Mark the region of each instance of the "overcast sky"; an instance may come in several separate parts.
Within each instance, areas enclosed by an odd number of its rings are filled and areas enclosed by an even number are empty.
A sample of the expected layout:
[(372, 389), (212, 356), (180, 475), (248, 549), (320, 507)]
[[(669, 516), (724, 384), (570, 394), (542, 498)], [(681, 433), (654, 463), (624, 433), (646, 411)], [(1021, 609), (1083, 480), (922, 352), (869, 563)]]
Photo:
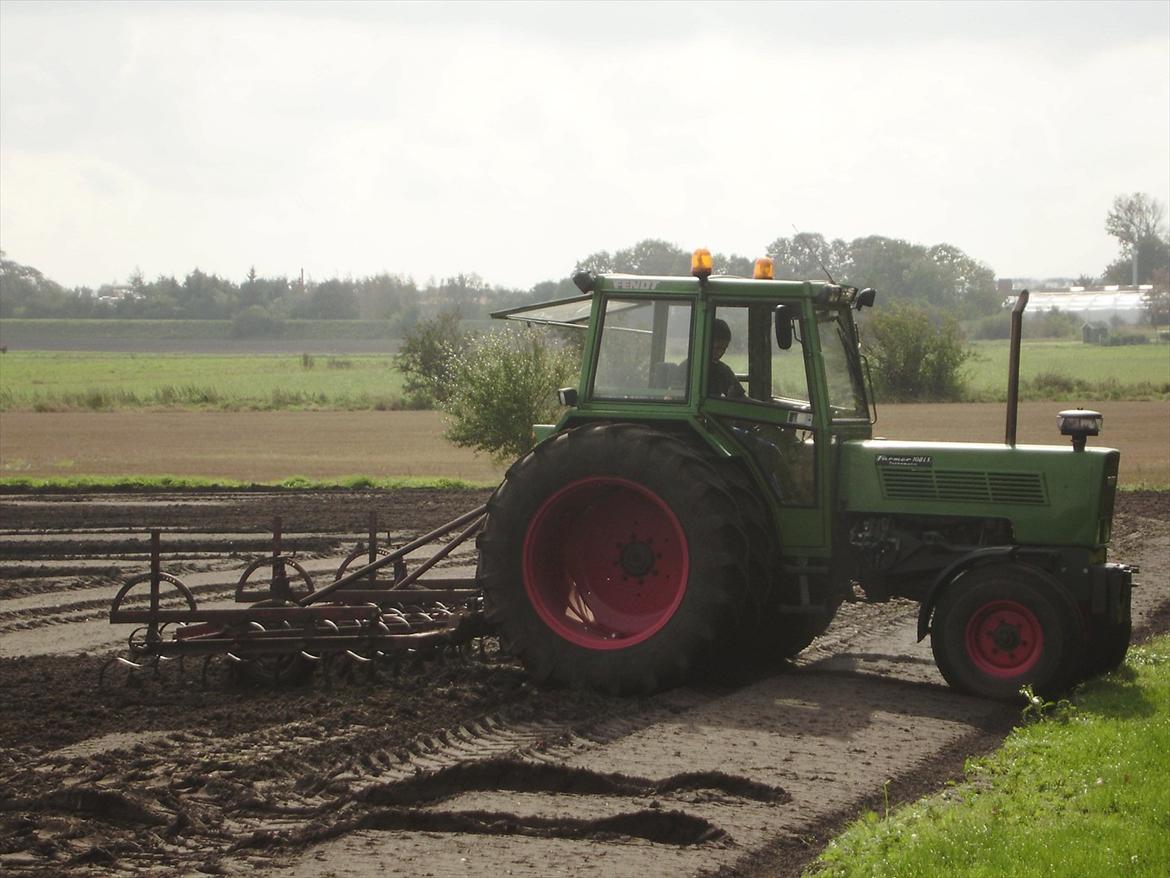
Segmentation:
[(124, 281), (137, 266), (148, 279), (198, 268), (240, 281), (253, 264), (261, 275), (360, 276), (386, 271), (426, 280), (474, 271), (493, 284), (523, 287), (569, 274), (577, 258), (651, 237), (753, 257), (794, 228), (847, 239), (870, 234), (956, 245), (1006, 277), (1098, 274), (1118, 253), (1102, 225), (1114, 195), (1139, 191), (1170, 201), (1170, 2), (1048, 3), (329, 3), (27, 3), (0, 2), (0, 249), (68, 286)]

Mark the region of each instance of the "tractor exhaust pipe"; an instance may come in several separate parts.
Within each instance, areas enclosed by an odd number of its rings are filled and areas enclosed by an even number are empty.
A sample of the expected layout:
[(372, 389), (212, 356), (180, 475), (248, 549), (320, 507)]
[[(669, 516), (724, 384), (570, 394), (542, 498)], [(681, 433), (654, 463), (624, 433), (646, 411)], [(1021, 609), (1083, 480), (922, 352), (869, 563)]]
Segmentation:
[(1011, 314), (1008, 391), (1005, 444), (1015, 447), (1016, 443), (1019, 388), (1019, 368), (1022, 331), (1022, 316), (1029, 298), (1029, 291), (1025, 289), (1020, 292)]

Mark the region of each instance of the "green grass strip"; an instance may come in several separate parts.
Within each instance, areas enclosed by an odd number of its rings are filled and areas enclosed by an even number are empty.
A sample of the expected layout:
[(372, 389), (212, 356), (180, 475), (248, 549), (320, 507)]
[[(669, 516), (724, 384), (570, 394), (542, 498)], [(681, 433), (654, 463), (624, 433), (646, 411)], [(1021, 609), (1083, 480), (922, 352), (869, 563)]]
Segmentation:
[(495, 483), (477, 482), (445, 477), (393, 477), (380, 479), (358, 475), (319, 480), (296, 476), (276, 482), (260, 483), (229, 480), (159, 475), (155, 476), (91, 476), (71, 478), (46, 478), (6, 477), (0, 478), (0, 491), (16, 492), (23, 491), (61, 492), (80, 491), (245, 490), (249, 489), (326, 490), (386, 490), (422, 488), (452, 490), (469, 490), (495, 487)]
[(883, 815), (867, 813), (831, 844), (805, 874), (807, 878), (856, 878), (871, 876), (974, 878), (978, 876), (1120, 876), (1162, 878), (1170, 874), (1170, 635), (1132, 649), (1124, 667), (1117, 672), (1084, 684), (1069, 702), (1054, 704), (1035, 703), (1025, 710), (1025, 721), (994, 755), (969, 763), (967, 781), (934, 796)]

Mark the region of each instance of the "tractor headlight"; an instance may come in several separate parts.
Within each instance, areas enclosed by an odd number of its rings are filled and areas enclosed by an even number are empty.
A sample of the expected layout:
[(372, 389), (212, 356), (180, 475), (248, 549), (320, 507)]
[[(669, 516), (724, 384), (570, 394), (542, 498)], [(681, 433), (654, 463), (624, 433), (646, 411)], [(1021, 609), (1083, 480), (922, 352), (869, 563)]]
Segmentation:
[(1087, 437), (1099, 435), (1103, 419), (1103, 415), (1095, 411), (1080, 409), (1060, 411), (1058, 417), (1058, 423), (1061, 435), (1071, 436), (1073, 445), (1075, 451), (1084, 451)]

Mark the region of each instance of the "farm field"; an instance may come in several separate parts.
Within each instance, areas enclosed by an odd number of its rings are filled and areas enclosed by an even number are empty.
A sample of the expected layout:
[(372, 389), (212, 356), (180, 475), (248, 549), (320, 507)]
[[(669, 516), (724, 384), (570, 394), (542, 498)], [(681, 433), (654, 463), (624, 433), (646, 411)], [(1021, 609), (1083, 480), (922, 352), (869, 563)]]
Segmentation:
[[(274, 512), (284, 515), (286, 548), (326, 581), (373, 509), (398, 543), (483, 500), (486, 491), (393, 491), (0, 495), (0, 690), (0, 783), (7, 797), (0, 828), (0, 870), (23, 878), (87, 878), (101, 873), (143, 878), (200, 874), (357, 878), (372, 875), (507, 875), (542, 878), (551, 874), (794, 877), (844, 823), (861, 813), (910, 801), (962, 775), (966, 759), (993, 751), (1020, 717), (1016, 707), (957, 694), (943, 685), (926, 643), (915, 642), (916, 606), (908, 602), (845, 605), (828, 631), (792, 664), (719, 676), (654, 696), (621, 698), (538, 686), (488, 641), (486, 653), (382, 663), (373, 675), (319, 672), (301, 686), (267, 687), (231, 683), (230, 662), (165, 664), (156, 675), (100, 670), (125, 642), (126, 628), (108, 623), (108, 604), (122, 579), (144, 569), (143, 528), (165, 528), (163, 568), (180, 575), (202, 602), (229, 601), (247, 556), (265, 553), (264, 534)], [(1135, 491), (1118, 496), (1113, 558), (1143, 567), (1133, 613), (1139, 639), (1170, 626), (1170, 495)], [(466, 551), (443, 563), (441, 575), (474, 562)]]
[[(381, 410), (403, 408), (403, 381), (386, 344), (375, 353), (313, 353), (321, 348), (283, 340), (252, 351), (233, 352), (231, 347), (214, 348), (220, 353), (149, 353), (9, 350), (0, 363), (0, 410), (113, 410), (131, 408), (194, 408), (232, 411), (298, 409)], [(1170, 345), (1152, 344), (1123, 347), (1104, 347), (1065, 341), (1028, 340), (1022, 349), (1021, 376), (1023, 398), (1080, 401), (1090, 396), (1099, 399), (1170, 399)], [(1007, 341), (973, 342), (974, 358), (966, 365), (969, 397), (979, 400), (1000, 400), (1006, 397), (1008, 346)]]
[[(504, 469), (484, 456), (455, 447), (442, 438), (443, 416), (434, 411), (354, 412), (306, 411), (270, 412), (119, 411), (51, 413), (0, 411), (0, 478), (65, 479), (92, 476), (175, 476), (272, 484), (296, 477), (332, 482), (356, 475), (374, 478), (449, 478), (487, 484), (497, 483)], [(1123, 485), (1170, 486), (1170, 401), (1118, 402), (1086, 400), (1105, 414), (1103, 434), (1090, 442), (1122, 449), (1121, 481)], [(1004, 408), (1000, 403), (974, 404), (912, 404), (881, 406), (874, 434), (893, 439), (1003, 442)], [(1056, 413), (1070, 404), (1061, 402), (1025, 402), (1020, 407), (1019, 442), (1026, 444), (1069, 444), (1056, 430)]]
[[(1125, 388), (1137, 389), (1146, 384), (1151, 386), (1138, 392), (1149, 398), (1167, 398), (1170, 394), (1170, 345), (1162, 343), (1113, 347), (1085, 344), (1078, 340), (1025, 339), (1021, 347), (1020, 373), (1023, 393), (1036, 393), (1027, 386), (1039, 377), (1057, 376), (1068, 382), (1084, 382), (1093, 386), (1104, 383), (1117, 385), (1107, 398), (1126, 398)], [(969, 392), (973, 398), (1006, 399), (1009, 351), (1009, 341), (970, 341), (974, 356), (965, 366)]]
[(42, 352), (10, 352), (4, 356), (0, 373), (0, 409), (51, 410), (103, 410), (150, 407), (255, 410), (310, 408), (383, 410), (402, 407), (403, 380), (390, 355), (324, 355), (302, 354), (223, 356), (209, 355)]

